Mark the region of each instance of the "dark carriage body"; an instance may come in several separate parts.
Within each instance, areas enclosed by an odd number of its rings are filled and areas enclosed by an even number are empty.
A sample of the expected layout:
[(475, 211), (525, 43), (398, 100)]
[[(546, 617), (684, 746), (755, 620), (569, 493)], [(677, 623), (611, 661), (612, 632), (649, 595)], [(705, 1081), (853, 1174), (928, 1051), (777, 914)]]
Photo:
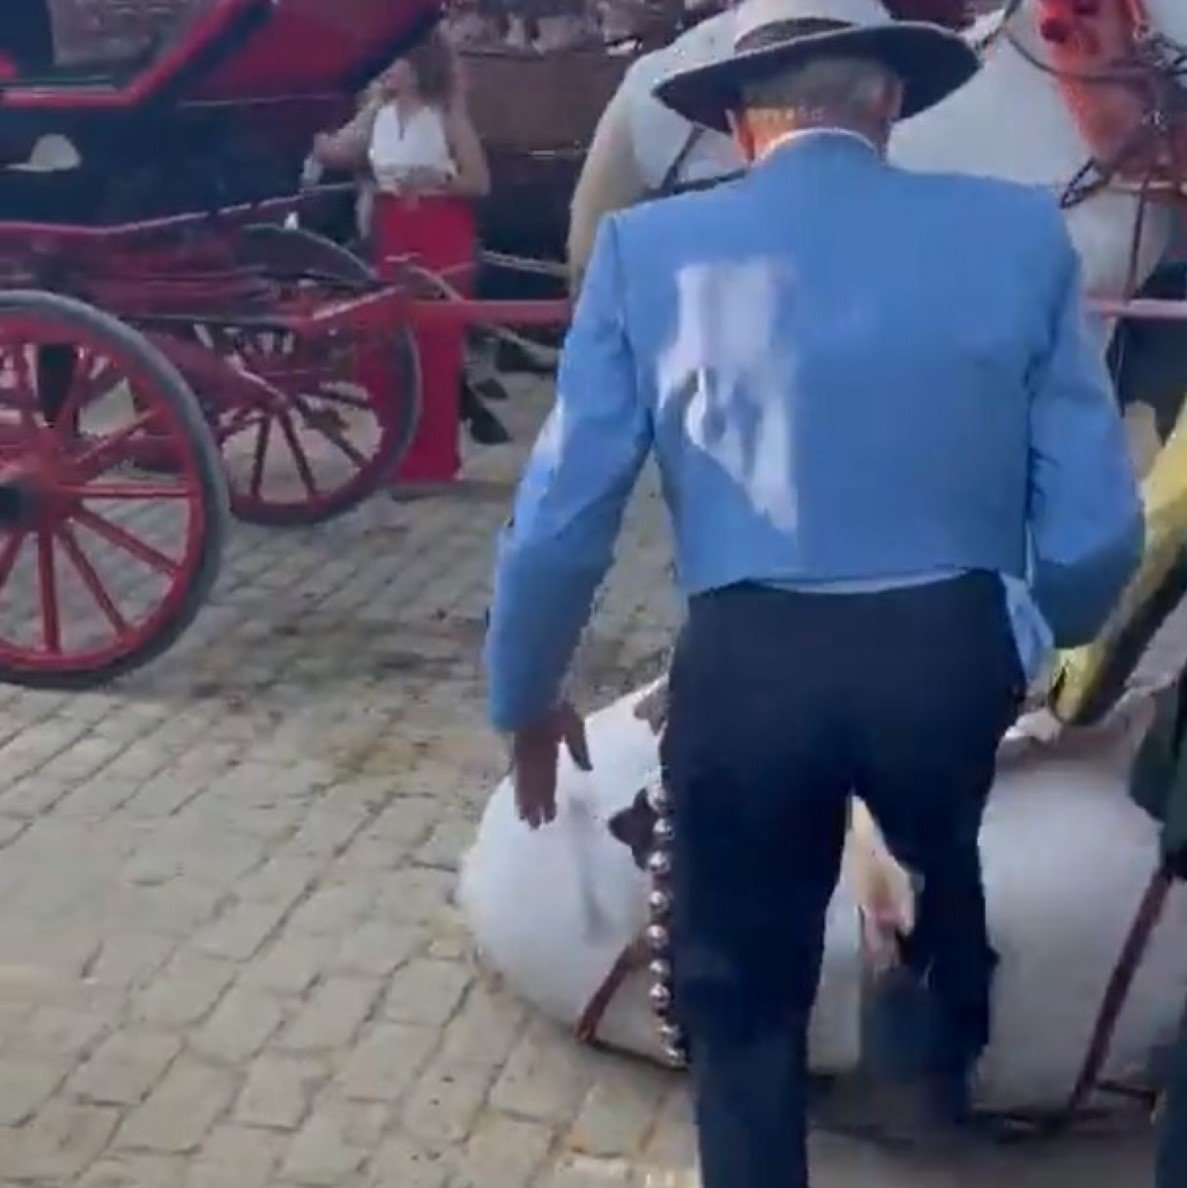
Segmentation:
[[(37, 215), (47, 221), (87, 223), (136, 220), (295, 193), (313, 134), (346, 117), (359, 88), (438, 17), (434, 0), (169, 0), (48, 0), (50, 50), (24, 26), (8, 39), (23, 50), (12, 54), (18, 75), (0, 90), (0, 161), (21, 162), (41, 135), (65, 135), (78, 149), (82, 165), (68, 174), (18, 177), (0, 188), (0, 219)], [(0, 16), (0, 52), (7, 48)]]
[(599, 118), (617, 88), (634, 55), (608, 52), (600, 47), (559, 50), (544, 54), (502, 48), (463, 51), (463, 61), (476, 125), (491, 162), (493, 189), (484, 212), (485, 239), (503, 250), (541, 258), (563, 259), (571, 195)]

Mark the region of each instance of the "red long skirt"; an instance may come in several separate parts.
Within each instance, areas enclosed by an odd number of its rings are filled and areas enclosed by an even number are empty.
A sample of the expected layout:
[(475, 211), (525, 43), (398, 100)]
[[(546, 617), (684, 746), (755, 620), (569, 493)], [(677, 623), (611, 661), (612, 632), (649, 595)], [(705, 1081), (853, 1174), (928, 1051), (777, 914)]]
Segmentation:
[[(372, 222), (373, 248), (378, 272), (386, 278), (398, 274), (398, 259), (411, 257), (427, 271), (439, 274), (464, 295), (471, 294), (477, 254), (477, 235), (474, 214), (468, 202), (452, 196), (425, 196), (412, 201), (388, 194), (377, 195)], [(459, 392), (464, 361), (466, 326), (458, 325), (413, 330), (420, 359), (422, 408), (418, 431), (396, 475), (396, 484), (439, 483), (455, 480), (461, 471), (460, 448)]]

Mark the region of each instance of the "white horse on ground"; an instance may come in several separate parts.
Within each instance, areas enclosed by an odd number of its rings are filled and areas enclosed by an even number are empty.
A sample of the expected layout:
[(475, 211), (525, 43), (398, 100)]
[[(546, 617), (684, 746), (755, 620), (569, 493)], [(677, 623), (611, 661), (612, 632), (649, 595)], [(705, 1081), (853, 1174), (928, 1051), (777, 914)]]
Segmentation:
[[(994, 1034), (979, 1071), (978, 1103), (994, 1110), (1057, 1106), (1067, 1098), (1085, 1055), (1110, 973), (1151, 877), (1157, 846), (1157, 827), (1126, 795), (1127, 772), (1150, 716), (1138, 701), (1082, 736), (1029, 746), (1023, 729), (1007, 740), (981, 839), (992, 938), (1002, 958), (994, 986)], [(575, 1029), (646, 922), (648, 881), (617, 832), (639, 789), (658, 774), (658, 752), (652, 727), (635, 716), (638, 691), (593, 714), (587, 723), (594, 771), (585, 774), (564, 759), (557, 820), (533, 834), (517, 818), (509, 780), (495, 790), (463, 869), (459, 898), (484, 958), (517, 991), (548, 1016)], [(880, 921), (896, 915), (909, 925), (911, 914), (904, 875), (891, 859), (870, 819), (859, 811), (849, 835), (842, 877), (829, 909), (822, 980), (811, 1025), (810, 1062), (814, 1072), (838, 1074), (855, 1070), (862, 1059), (862, 1013)], [(1173, 1035), (1187, 987), (1187, 895), (1173, 897), (1121, 1015), (1103, 1075), (1119, 1079), (1142, 1074), (1152, 1054)], [(646, 960), (633, 962), (596, 1023), (594, 1038), (611, 1047), (662, 1062), (662, 1047), (648, 1001)]]
[[(1174, 679), (1187, 660), (1187, 611), (1170, 619), (1148, 650), (1149, 669), (1135, 677), (1136, 692), (1092, 731), (1057, 731), (1043, 714), (1024, 719), (1006, 740), (981, 839), (993, 937), (1002, 957), (994, 992), (994, 1038), (980, 1068), (979, 1101), (992, 1109), (1058, 1105), (1071, 1089), (1093, 1030), (1102, 994), (1156, 862), (1156, 827), (1126, 796), (1129, 769), (1149, 718), (1149, 691)], [(584, 774), (564, 760), (556, 822), (534, 833), (517, 820), (508, 781), (496, 788), (463, 869), (459, 897), (485, 959), (542, 1012), (622, 1050), (662, 1058), (648, 1003), (645, 963), (623, 960), (646, 923), (647, 882), (628, 847), (630, 814), (638, 793), (658, 772), (656, 732), (635, 711), (650, 689), (636, 691), (592, 716), (588, 724), (594, 771)], [(971, 39), (988, 42), (983, 72), (946, 102), (899, 127), (891, 149), (895, 161), (909, 168), (966, 170), (1064, 190), (1095, 155), (1056, 78), (1033, 63), (1049, 56), (1039, 26), (1052, 9), (1074, 9), (1067, 0), (1024, 0), (1003, 28), (992, 14), (969, 30)], [(739, 166), (729, 141), (710, 132), (690, 139), (691, 127), (650, 98), (651, 85), (664, 73), (726, 50), (732, 35), (729, 14), (706, 21), (668, 48), (635, 62), (602, 120), (574, 201), (571, 252), (580, 269), (598, 217), (670, 184), (715, 178)], [(830, 908), (822, 982), (812, 1023), (810, 1063), (817, 1072), (845, 1072), (862, 1061), (862, 1001), (889, 922), (910, 928), (914, 909), (908, 885), (866, 813), (855, 812), (840, 884)], [(1134, 251), (1141, 201), (1132, 191), (1100, 190), (1068, 211), (1068, 222), (1093, 294), (1117, 297), (1152, 271), (1172, 236), (1172, 211), (1159, 205), (1146, 209)], [(1123, 1077), (1141, 1067), (1177, 1026), (1187, 981), (1187, 896), (1173, 896), (1117, 1026), (1104, 1076)], [(1146, 0), (1151, 27), (1187, 48), (1187, 2)], [(622, 978), (613, 995), (599, 995), (616, 977)], [(1137, 445), (1148, 462), (1150, 442)]]

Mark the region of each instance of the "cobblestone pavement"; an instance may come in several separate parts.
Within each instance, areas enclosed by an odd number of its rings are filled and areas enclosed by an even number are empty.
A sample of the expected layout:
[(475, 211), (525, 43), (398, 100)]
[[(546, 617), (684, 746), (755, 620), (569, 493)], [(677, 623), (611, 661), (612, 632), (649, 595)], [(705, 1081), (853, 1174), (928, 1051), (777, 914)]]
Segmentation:
[[(526, 1013), (474, 969), (462, 929), (448, 902), (455, 869), (501, 760), (483, 726), (476, 660), (494, 530), (504, 515), (519, 452), (487, 452), (464, 489), (445, 498), (402, 504), (379, 498), (353, 517), (314, 531), (258, 531), (238, 525), (215, 598), (182, 644), (156, 665), (106, 690), (69, 697), (9, 689), (0, 694), (0, 1184), (113, 1188), (371, 1188), (564, 1188), (631, 1183), (680, 1185), (691, 1158), (686, 1103), (677, 1077), (586, 1050)], [(653, 668), (671, 627), (663, 527), (653, 489), (644, 490), (632, 516), (620, 564), (581, 662), (586, 695), (619, 690)], [(1115, 1142), (1001, 1153), (958, 1170), (967, 1184), (1135, 1186), (1145, 1181), (1143, 1152)], [(817, 1147), (821, 1188), (956, 1185), (955, 1169), (895, 1166), (866, 1149), (829, 1138)], [(541, 397), (519, 403), (520, 418), (538, 411)]]

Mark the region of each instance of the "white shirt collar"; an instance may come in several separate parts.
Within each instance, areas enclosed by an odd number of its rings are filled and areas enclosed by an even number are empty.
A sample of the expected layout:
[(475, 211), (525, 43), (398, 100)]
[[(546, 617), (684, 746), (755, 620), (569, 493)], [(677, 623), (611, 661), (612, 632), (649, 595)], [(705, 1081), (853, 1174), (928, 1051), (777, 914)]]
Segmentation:
[(876, 153), (878, 149), (870, 139), (861, 133), (846, 128), (810, 128), (789, 131), (777, 137), (766, 145), (760, 159), (765, 159), (778, 150), (789, 144), (815, 139), (830, 138), (847, 138), (857, 141)]

